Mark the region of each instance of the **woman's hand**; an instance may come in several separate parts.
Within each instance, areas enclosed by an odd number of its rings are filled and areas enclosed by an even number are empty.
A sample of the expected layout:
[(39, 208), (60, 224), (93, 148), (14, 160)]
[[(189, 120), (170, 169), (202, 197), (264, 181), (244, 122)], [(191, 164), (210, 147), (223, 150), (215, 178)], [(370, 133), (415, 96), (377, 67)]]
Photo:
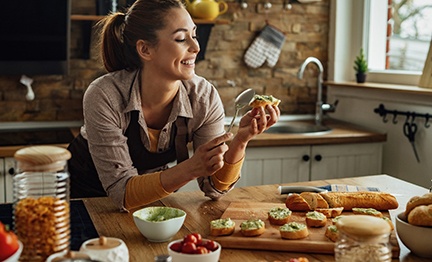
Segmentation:
[(239, 124), (239, 128), (236, 137), (237, 140), (238, 138), (241, 142), (245, 143), (249, 142), (255, 136), (262, 133), (279, 120), (280, 115), (280, 111), (277, 106), (273, 106), (267, 105), (265, 111), (263, 107), (254, 108), (243, 116)]
[(195, 150), (194, 155), (190, 158), (188, 162), (188, 166), (192, 169), (190, 172), (194, 178), (213, 175), (217, 171), (223, 167), (224, 163), (224, 155), (228, 148), (225, 142), (231, 139), (233, 135), (232, 133), (226, 133), (200, 146)]

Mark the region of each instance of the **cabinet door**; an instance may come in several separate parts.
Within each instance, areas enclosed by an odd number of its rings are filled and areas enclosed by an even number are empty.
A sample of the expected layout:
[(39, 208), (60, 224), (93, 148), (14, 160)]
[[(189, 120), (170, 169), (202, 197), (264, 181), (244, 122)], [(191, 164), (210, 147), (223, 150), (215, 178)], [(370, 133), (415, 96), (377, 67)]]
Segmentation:
[(302, 157), (310, 155), (310, 146), (295, 146), (291, 147), (259, 147), (247, 148), (245, 161), (242, 168), (242, 177), (236, 186), (250, 186), (268, 184), (276, 184), (309, 180), (309, 161), (304, 161)]
[(15, 159), (11, 157), (10, 157), (5, 158), (5, 201), (10, 203), (13, 202), (13, 175), (15, 174), (16, 170), (16, 163)]
[(332, 178), (338, 178), (377, 174), (381, 174), (382, 160), (382, 143), (361, 143), (359, 144), (333, 145), (319, 146), (313, 146), (311, 156), (311, 180), (316, 180)]
[(4, 158), (0, 158), (0, 204), (3, 203), (5, 203), (5, 186), (6, 188), (5, 181), (5, 173), (4, 162)]

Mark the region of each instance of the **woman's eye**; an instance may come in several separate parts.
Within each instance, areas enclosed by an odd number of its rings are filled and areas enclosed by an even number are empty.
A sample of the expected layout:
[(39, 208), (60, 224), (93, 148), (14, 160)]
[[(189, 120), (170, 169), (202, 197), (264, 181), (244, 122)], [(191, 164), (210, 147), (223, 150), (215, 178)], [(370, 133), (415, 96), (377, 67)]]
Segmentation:
[(177, 39), (174, 41), (179, 42), (184, 42), (187, 40), (185, 39)]

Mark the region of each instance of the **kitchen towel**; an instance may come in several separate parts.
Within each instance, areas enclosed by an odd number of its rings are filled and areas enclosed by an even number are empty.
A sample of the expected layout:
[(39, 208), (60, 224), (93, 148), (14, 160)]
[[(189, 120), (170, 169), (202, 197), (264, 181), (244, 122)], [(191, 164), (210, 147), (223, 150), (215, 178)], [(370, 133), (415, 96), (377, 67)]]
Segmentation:
[(284, 34), (276, 28), (270, 25), (266, 25), (255, 40), (252, 43), (245, 53), (244, 60), (248, 66), (253, 68), (257, 68), (261, 66), (266, 62), (269, 67), (274, 67), (278, 60), (285, 38)]
[(328, 184), (330, 185), (323, 186), (319, 186), (319, 188), (325, 189), (329, 191), (338, 192), (349, 192), (368, 191), (376, 191), (376, 192), (380, 191), (379, 188), (373, 187), (367, 187), (351, 185), (339, 184)]

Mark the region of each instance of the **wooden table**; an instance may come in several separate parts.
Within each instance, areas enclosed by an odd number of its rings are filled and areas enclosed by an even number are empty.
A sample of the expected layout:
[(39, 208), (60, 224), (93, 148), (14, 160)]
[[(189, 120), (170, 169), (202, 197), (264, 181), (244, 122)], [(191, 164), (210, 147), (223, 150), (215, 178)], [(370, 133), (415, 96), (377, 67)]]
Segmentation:
[[(166, 198), (151, 204), (150, 206), (157, 205), (171, 206), (183, 209), (188, 213), (184, 225), (173, 239), (178, 239), (191, 232), (198, 232), (205, 236), (209, 235), (209, 224), (211, 220), (219, 218), (231, 202), (243, 201), (284, 203), (287, 195), (279, 195), (277, 191), (278, 185), (265, 185), (251, 187), (235, 188), (219, 201), (212, 201), (203, 196), (203, 192), (182, 192), (173, 194)], [(155, 255), (167, 253), (167, 243), (152, 243), (140, 234), (133, 221), (131, 213), (120, 213), (108, 198), (89, 198), (84, 201), (97, 230), (100, 235), (121, 238), (126, 242), (130, 253), (130, 261), (152, 261)], [(397, 198), (400, 208), (389, 211), (392, 219), (400, 212), (404, 211), (407, 201), (413, 196), (426, 194), (429, 190), (387, 175), (375, 175), (362, 177), (333, 179), (285, 184), (283, 185), (302, 185), (321, 186), (331, 184), (342, 184), (375, 187), (379, 187), (381, 191), (392, 193)], [(323, 254), (312, 254), (285, 252), (232, 249), (223, 248), (221, 254), (220, 261), (286, 261), (290, 258), (302, 256), (306, 257), (311, 261), (334, 261), (333, 255)], [(431, 261), (414, 256), (400, 241), (400, 258), (393, 261)]]

